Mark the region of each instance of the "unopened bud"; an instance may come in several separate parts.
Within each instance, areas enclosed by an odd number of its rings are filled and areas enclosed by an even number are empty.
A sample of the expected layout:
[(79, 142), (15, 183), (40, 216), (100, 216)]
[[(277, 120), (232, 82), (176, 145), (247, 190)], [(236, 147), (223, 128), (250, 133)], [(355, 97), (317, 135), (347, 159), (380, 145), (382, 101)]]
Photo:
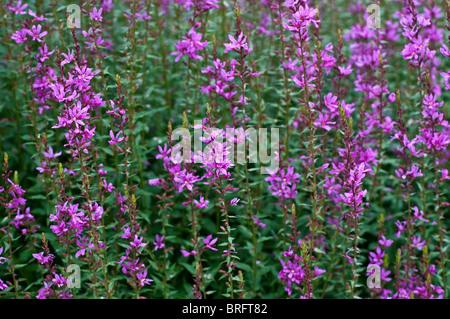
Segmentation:
[(380, 214), (380, 219), (379, 220), (380, 224), (384, 224), (385, 220), (385, 217), (383, 213)]
[(240, 8), (237, 4), (235, 7), (235, 12), (237, 20), (240, 20), (241, 13)]
[(308, 261), (308, 250), (307, 245), (304, 239), (302, 242), (301, 248), (301, 252), (302, 256), (305, 260), (307, 263)]
[(186, 112), (183, 112), (183, 126), (184, 128), (188, 128), (188, 120)]
[(431, 83), (431, 79), (430, 74), (428, 70), (426, 70), (426, 79), (427, 83)]
[(424, 261), (426, 265), (427, 266), (428, 266), (428, 262), (429, 258), (428, 253), (428, 247), (425, 245), (423, 248), (423, 255)]

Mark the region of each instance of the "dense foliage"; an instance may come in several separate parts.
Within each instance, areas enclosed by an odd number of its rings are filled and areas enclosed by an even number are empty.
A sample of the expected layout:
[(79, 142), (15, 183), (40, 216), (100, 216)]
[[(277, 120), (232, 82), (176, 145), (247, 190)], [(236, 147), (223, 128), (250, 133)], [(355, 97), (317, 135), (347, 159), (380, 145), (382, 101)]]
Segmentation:
[(445, 1), (423, 0), (362, 1), (346, 0), (157, 0), (23, 1), (3, 0), (0, 6), (0, 150), (2, 154), (0, 188), (0, 298), (447, 298), (450, 290), (448, 254), (450, 128), (447, 102), (450, 88), (450, 9)]

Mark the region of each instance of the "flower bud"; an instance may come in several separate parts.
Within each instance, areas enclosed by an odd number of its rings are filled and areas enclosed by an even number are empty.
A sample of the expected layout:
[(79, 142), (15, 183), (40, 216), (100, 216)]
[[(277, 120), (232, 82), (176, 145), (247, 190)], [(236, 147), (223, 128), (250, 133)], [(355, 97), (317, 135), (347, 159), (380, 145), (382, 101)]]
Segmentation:
[(14, 183), (17, 185), (19, 185), (18, 178), (18, 172), (16, 171), (14, 171)]
[(64, 179), (64, 175), (63, 172), (64, 174), (63, 168), (61, 163), (59, 163), (59, 174), (61, 179)]
[(188, 122), (189, 124), (186, 112), (184, 110), (183, 115), (183, 128), (188, 128)]

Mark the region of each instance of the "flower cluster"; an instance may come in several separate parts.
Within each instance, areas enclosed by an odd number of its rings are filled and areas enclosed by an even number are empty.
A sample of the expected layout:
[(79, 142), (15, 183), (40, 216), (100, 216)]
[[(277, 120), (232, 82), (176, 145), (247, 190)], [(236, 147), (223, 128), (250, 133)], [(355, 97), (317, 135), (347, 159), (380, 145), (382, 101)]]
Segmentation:
[(448, 102), (450, 95), (450, 6), (446, 1), (399, 0), (368, 7), (361, 1), (317, 1), (301, 0), (273, 1), (162, 0), (88, 1), (61, 10), (61, 0), (52, 0), (49, 7), (40, 1), (3, 1), (0, 68), (0, 131), (2, 156), (0, 186), (0, 298), (68, 299), (73, 298), (176, 298), (338, 298), (423, 299), (448, 298), (448, 236), (450, 133)]

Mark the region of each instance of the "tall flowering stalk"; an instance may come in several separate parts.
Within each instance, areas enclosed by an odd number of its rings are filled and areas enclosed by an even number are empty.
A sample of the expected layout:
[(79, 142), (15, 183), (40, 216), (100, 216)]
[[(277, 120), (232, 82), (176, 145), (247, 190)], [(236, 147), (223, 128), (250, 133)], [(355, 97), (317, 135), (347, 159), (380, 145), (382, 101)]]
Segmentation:
[(311, 66), (309, 62), (312, 58), (309, 52), (309, 27), (311, 25), (318, 29), (320, 21), (318, 14), (318, 9), (313, 9), (309, 7), (307, 1), (286, 1), (285, 6), (291, 11), (291, 17), (287, 22), (283, 22), (284, 29), (290, 31), (294, 40), (296, 53), (300, 61), (300, 66), (297, 74), (291, 78), (297, 86), (303, 92), (303, 97), (297, 100), (303, 105), (304, 114), (300, 114), (300, 119), (303, 128), (307, 128), (308, 132), (307, 151), (308, 151), (310, 168), (306, 165), (310, 173), (304, 178), (310, 177), (308, 189), (311, 193), (312, 217), (310, 220), (311, 238), (308, 247), (309, 254), (306, 272), (306, 279), (308, 290), (307, 297), (309, 298), (312, 293), (309, 281), (313, 278), (309, 276), (311, 266), (313, 246), (317, 227), (318, 199), (318, 191), (317, 170), (315, 165), (317, 151), (315, 134), (317, 129), (315, 125), (316, 112), (320, 111), (320, 107), (311, 101), (311, 97), (316, 86), (315, 81), (318, 75), (316, 65)]
[[(90, 112), (106, 103), (100, 96), (93, 91), (90, 82), (100, 71), (93, 72), (92, 68), (88, 68), (86, 59), (81, 56), (81, 50), (75, 30), (71, 29), (71, 33), (75, 44), (75, 52), (68, 51), (67, 55), (63, 53), (64, 61), (58, 53), (58, 62), (60, 75), (55, 83), (50, 85), (53, 97), (58, 103), (63, 103), (64, 107), (58, 117), (58, 123), (52, 127), (56, 129), (63, 128), (69, 131), (65, 135), (67, 146), (75, 162), (79, 163), (81, 172), (81, 194), (86, 201), (80, 205), (72, 203), (74, 197), (60, 199), (56, 208), (55, 214), (50, 215), (50, 220), (57, 223), (52, 226), (52, 231), (60, 237), (62, 242), (71, 245), (76, 239), (70, 237), (74, 235), (80, 238), (85, 229), (92, 241), (77, 241), (77, 245), (82, 248), (91, 245), (100, 259), (98, 263), (101, 267), (104, 279), (103, 283), (108, 296), (110, 296), (108, 275), (104, 261), (105, 251), (105, 244), (101, 242), (98, 230), (102, 221), (103, 209), (95, 200), (92, 185), (92, 179), (89, 175), (92, 170), (90, 166), (91, 154), (95, 153), (95, 147), (92, 143), (96, 128), (93, 124)], [(90, 257), (89, 266), (93, 275), (92, 279), (95, 285), (97, 281), (95, 273), (98, 266), (92, 254)], [(71, 258), (69, 250), (68, 259), (70, 265)]]
[[(434, 205), (437, 218), (440, 258), (440, 265), (445, 264), (446, 255), (443, 244), (444, 232), (441, 221), (442, 216), (440, 212), (441, 206), (439, 188), (440, 181), (437, 161), (450, 142), (447, 135), (438, 128), (441, 126), (448, 127), (448, 122), (443, 120), (443, 116), (440, 115), (439, 108), (444, 104), (437, 102), (437, 98), (441, 95), (441, 89), (436, 83), (436, 69), (437, 61), (436, 50), (431, 50), (432, 42), (443, 43), (442, 35), (435, 35), (436, 27), (434, 23), (435, 19), (442, 16), (434, 7), (430, 9), (425, 8), (425, 13), (421, 14), (413, 1), (407, 1), (403, 9), (406, 14), (400, 21), (404, 30), (403, 34), (408, 40), (402, 52), (404, 59), (408, 61), (410, 66), (418, 71), (418, 84), (420, 95), (420, 116), (421, 114), (420, 131), (414, 139), (421, 143), (422, 149), (426, 154), (431, 155), (433, 161), (436, 205)], [(422, 206), (425, 211), (427, 210), (427, 195), (425, 190), (426, 176), (422, 176)], [(424, 155), (420, 165), (423, 172), (428, 164)], [(446, 272), (441, 267), (444, 289), (446, 289)], [(443, 51), (445, 54), (445, 47)]]
[(229, 151), (226, 147), (230, 141), (227, 139), (225, 143), (223, 142), (225, 135), (225, 131), (215, 128), (217, 122), (213, 120), (210, 107), (207, 104), (207, 118), (204, 119), (201, 128), (205, 135), (203, 142), (207, 144), (205, 151), (199, 154), (207, 174), (203, 176), (209, 180), (205, 183), (212, 186), (219, 196), (216, 205), (220, 210), (222, 219), (222, 223), (219, 234), (226, 236), (225, 242), (218, 245), (227, 248), (222, 251), (221, 259), (224, 257), (225, 269), (218, 270), (226, 280), (227, 292), (223, 295), (232, 299), (238, 296), (242, 296), (244, 292), (243, 287), (244, 282), (242, 277), (237, 280), (235, 269), (239, 260), (232, 235), (232, 230), (231, 217), (228, 206), (235, 206), (239, 203), (239, 198), (234, 198), (229, 201), (225, 197), (236, 189), (231, 186), (230, 181), (232, 181), (230, 169), (234, 166), (229, 158)]
[[(347, 251), (346, 255), (353, 269), (353, 277), (350, 286), (350, 295), (352, 299), (356, 292), (358, 275), (357, 270), (358, 262), (357, 258), (358, 254), (358, 241), (359, 237), (358, 230), (359, 219), (363, 210), (363, 199), (367, 193), (367, 190), (362, 190), (361, 185), (367, 171), (364, 163), (357, 164), (354, 157), (354, 150), (356, 142), (352, 137), (353, 127), (353, 119), (348, 120), (344, 109), (339, 105), (340, 117), (343, 129), (343, 141), (345, 148), (340, 150), (343, 161), (333, 165), (334, 169), (334, 173), (340, 175), (340, 179), (343, 184), (339, 196), (341, 201), (348, 207), (348, 211), (342, 215), (353, 229), (352, 247)], [(353, 251), (352, 258), (348, 257), (348, 251)]]
[[(0, 185), (0, 298), (72, 299), (77, 298), (324, 298), (432, 299), (448, 297), (448, 231), (450, 135), (447, 100), (450, 88), (450, 8), (447, 1), (400, 0), (368, 7), (361, 1), (254, 0), (242, 1), (196, 0), (91, 0), (65, 7), (62, 1), (3, 1), (0, 7), (0, 152), (5, 155)], [(268, 156), (266, 128), (281, 129), (281, 139), (271, 135), (271, 167), (264, 167)]]

